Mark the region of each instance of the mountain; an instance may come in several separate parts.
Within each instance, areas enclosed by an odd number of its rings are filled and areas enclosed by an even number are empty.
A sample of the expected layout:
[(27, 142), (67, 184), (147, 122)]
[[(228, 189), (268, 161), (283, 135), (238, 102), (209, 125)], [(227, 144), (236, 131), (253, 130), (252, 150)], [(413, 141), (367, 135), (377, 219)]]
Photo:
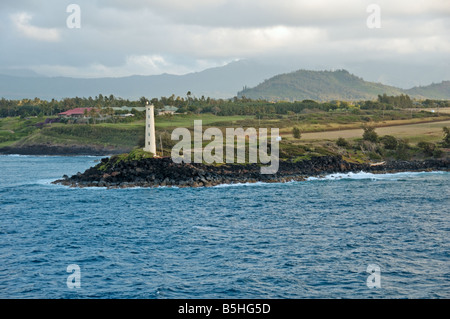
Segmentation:
[(112, 78), (92, 78), (48, 77), (29, 77), (6, 75), (0, 75), (0, 96), (8, 99), (37, 98), (49, 100), (53, 98), (60, 99), (67, 97), (83, 97), (96, 96), (100, 93), (107, 96), (111, 94), (126, 99), (138, 99), (143, 96), (150, 98), (173, 95), (184, 97), (189, 90), (195, 96), (199, 97), (203, 95), (215, 98), (230, 98), (236, 95), (236, 92), (246, 85), (255, 86), (264, 79), (275, 75), (281, 72), (287, 72), (286, 68), (245, 60), (230, 63), (224, 66), (207, 69), (203, 71), (184, 75), (174, 75), (166, 74), (146, 76), (135, 76)]
[(450, 99), (450, 81), (445, 81), (436, 84), (434, 83), (430, 85), (424, 86), (414, 87), (405, 91), (408, 95), (413, 96), (424, 98), (437, 99)]
[(372, 99), (376, 98), (378, 94), (396, 95), (403, 94), (402, 90), (394, 87), (388, 86), (378, 83), (368, 82), (352, 74), (345, 70), (331, 71), (317, 71), (299, 70), (294, 72), (278, 75), (267, 80), (253, 88), (243, 90), (238, 93), (238, 96), (243, 96), (254, 99), (283, 100), (301, 100), (310, 99), (319, 101), (336, 100), (359, 100)]
[(43, 76), (38, 73), (28, 69), (24, 69), (18, 68), (16, 69), (0, 68), (0, 74), (3, 75), (7, 75), (17, 77), (41, 77)]
[(310, 99), (318, 101), (341, 100), (367, 100), (376, 99), (378, 95), (384, 94), (393, 95), (407, 94), (412, 97), (436, 99), (450, 99), (450, 81), (443, 82), (439, 84), (434, 84), (424, 87), (416, 87), (406, 90), (378, 83), (370, 82), (366, 81), (361, 78), (354, 75), (345, 70), (329, 71), (317, 71), (299, 70), (294, 72), (278, 75), (266, 80), (253, 88), (246, 88), (238, 93), (239, 98), (243, 96), (254, 99), (264, 99), (276, 101), (283, 100), (289, 100), (289, 101)]
[(3, 74), (0, 68), (0, 96), (9, 99), (38, 98), (48, 100), (69, 97), (94, 97), (100, 94), (107, 96), (111, 94), (117, 97), (136, 100), (143, 96), (149, 98), (174, 95), (184, 97), (189, 90), (194, 97), (231, 98), (237, 95), (255, 99), (282, 100), (299, 100), (310, 99), (319, 101), (330, 100), (355, 100), (376, 99), (378, 94), (396, 95), (407, 94), (411, 97), (437, 99), (450, 99), (450, 81), (412, 88), (406, 90), (395, 87), (367, 81), (344, 70), (332, 71), (317, 71), (299, 70), (294, 72), (279, 74), (290, 70), (288, 64), (274, 64), (245, 60), (240, 60), (221, 67), (210, 68), (203, 71), (181, 75), (166, 74), (146, 76), (135, 76), (111, 78), (91, 78), (45, 77), (35, 73), (24, 70), (8, 70), (10, 74)]

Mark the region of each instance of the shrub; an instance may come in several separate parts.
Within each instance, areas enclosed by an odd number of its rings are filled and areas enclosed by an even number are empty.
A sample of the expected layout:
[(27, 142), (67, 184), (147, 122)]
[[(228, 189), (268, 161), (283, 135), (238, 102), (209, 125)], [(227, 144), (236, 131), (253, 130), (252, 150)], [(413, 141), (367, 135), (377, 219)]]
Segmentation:
[(417, 145), (426, 155), (431, 156), (432, 156), (434, 151), (435, 151), (436, 145), (433, 143), (422, 141), (417, 144)]
[(357, 145), (358, 150), (360, 150), (365, 153), (373, 152), (376, 153), (379, 148), (377, 144), (369, 141), (368, 141), (361, 140), (357, 142), (358, 147)]
[(433, 152), (433, 157), (438, 158), (442, 156), (443, 154), (443, 153), (442, 149), (436, 147)]
[(294, 127), (292, 131), (293, 135), (294, 138), (299, 139), (301, 138), (301, 132), (299, 128), (298, 127)]
[(393, 136), (389, 135), (385, 135), (380, 139), (383, 144), (385, 148), (386, 149), (390, 150), (394, 150), (397, 148), (398, 144), (398, 143), (397, 139)]
[(152, 158), (154, 155), (151, 153), (143, 151), (141, 148), (139, 148), (132, 150), (125, 158), (124, 156), (124, 160), (128, 161), (139, 160), (147, 158)]
[(336, 145), (340, 147), (348, 147), (349, 145), (348, 141), (341, 137), (339, 137), (336, 142)]
[(370, 159), (375, 160), (381, 160), (382, 158), (382, 156), (375, 152), (369, 152), (368, 155)]
[(375, 143), (378, 141), (378, 135), (375, 131), (375, 128), (370, 126), (363, 126), (364, 133), (363, 134), (363, 140), (369, 141)]
[(443, 132), (444, 136), (443, 141), (443, 146), (446, 147), (450, 147), (450, 129), (447, 127), (443, 127)]
[(397, 141), (398, 141), (397, 151), (395, 153), (395, 158), (398, 159), (404, 160), (408, 159), (409, 155), (408, 149), (409, 151), (410, 147), (407, 141), (402, 139), (398, 139)]

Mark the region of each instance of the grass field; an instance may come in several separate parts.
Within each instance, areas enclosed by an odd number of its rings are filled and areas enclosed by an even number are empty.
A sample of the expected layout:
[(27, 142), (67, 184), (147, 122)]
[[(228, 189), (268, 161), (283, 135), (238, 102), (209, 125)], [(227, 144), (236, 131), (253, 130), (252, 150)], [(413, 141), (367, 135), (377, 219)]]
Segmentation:
[(440, 108), (439, 111), (440, 113), (449, 114), (450, 114), (450, 108)]
[[(347, 112), (348, 111), (302, 113), (302, 114), (254, 116), (216, 116), (212, 114), (183, 114), (171, 116), (159, 116), (155, 117), (156, 123), (157, 135), (162, 134), (167, 139), (173, 129), (180, 127), (193, 128), (194, 120), (202, 120), (203, 129), (208, 127), (229, 128), (247, 127), (261, 128), (280, 128), (280, 133), (285, 140), (294, 142), (294, 144), (313, 143), (330, 140), (335, 140), (340, 137), (351, 139), (361, 138), (362, 132), (361, 125), (367, 124), (377, 127), (376, 131), (379, 136), (390, 135), (400, 138), (405, 138), (412, 143), (423, 141), (436, 142), (442, 138), (442, 127), (450, 125), (450, 109), (440, 109), (439, 115), (424, 110), (414, 111), (405, 110), (383, 111), (369, 111)], [(20, 146), (38, 144), (78, 145), (99, 145), (126, 148), (132, 148), (143, 144), (145, 125), (144, 120), (140, 120), (123, 123), (98, 123), (93, 125), (81, 124), (66, 124), (56, 123), (40, 128), (36, 128), (36, 123), (43, 122), (46, 118), (37, 118), (23, 119), (15, 118), (0, 118), (0, 147), (9, 146)], [(292, 132), (293, 127), (299, 127), (302, 133), (300, 140), (293, 139)]]
[(38, 129), (34, 125), (40, 121), (40, 120), (36, 118), (26, 119), (20, 119), (16, 117), (9, 118), (0, 118), (0, 147), (8, 146), (32, 134)]
[[(155, 117), (155, 126), (157, 130), (159, 129), (164, 130), (173, 129), (178, 127), (193, 128), (194, 124), (194, 120), (202, 120), (202, 125), (207, 126), (214, 126), (225, 127), (227, 124), (234, 125), (254, 119), (254, 116), (216, 116), (212, 114), (204, 114), (194, 115), (160, 116)], [(100, 123), (95, 125), (98, 126), (111, 128), (133, 129), (145, 126), (145, 120), (139, 120), (128, 123)]]
[[(450, 120), (444, 121), (403, 125), (396, 125), (384, 127), (380, 127), (375, 130), (379, 136), (388, 135), (392, 135), (398, 138), (408, 139), (409, 142), (414, 143), (421, 141), (435, 142), (442, 139), (442, 128), (445, 126), (450, 126)], [(351, 129), (337, 130), (321, 132), (303, 133), (300, 140), (307, 141), (335, 140), (341, 137), (347, 139), (361, 138), (364, 131), (360, 128), (358, 129)]]

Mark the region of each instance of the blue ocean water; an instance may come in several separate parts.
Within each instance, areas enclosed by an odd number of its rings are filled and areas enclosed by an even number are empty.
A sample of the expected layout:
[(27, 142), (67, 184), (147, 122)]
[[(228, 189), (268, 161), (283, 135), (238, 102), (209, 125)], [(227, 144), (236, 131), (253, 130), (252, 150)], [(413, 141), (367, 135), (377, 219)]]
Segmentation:
[[(209, 188), (142, 188), (120, 189), (88, 188), (79, 189), (49, 184), (64, 174), (70, 175), (94, 165), (98, 157), (62, 157), (0, 156), (0, 298), (450, 298), (450, 246), (449, 189), (450, 173), (441, 172), (376, 175), (361, 173), (345, 175), (338, 174), (302, 182), (224, 186)], [(67, 285), (67, 265), (75, 264), (80, 267), (80, 288), (69, 289)], [(369, 289), (367, 267), (373, 264), (380, 266), (380, 287)]]

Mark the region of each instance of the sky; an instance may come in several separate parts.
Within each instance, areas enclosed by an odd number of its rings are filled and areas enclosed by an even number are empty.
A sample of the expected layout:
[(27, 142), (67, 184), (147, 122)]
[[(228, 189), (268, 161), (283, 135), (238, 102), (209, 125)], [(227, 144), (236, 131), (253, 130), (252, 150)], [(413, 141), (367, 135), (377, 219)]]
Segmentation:
[[(366, 79), (407, 88), (416, 85), (423, 85), (450, 79), (450, 0), (444, 0), (187, 0), (78, 0), (65, 1), (61, 0), (1, 0), (0, 5), (0, 71), (29, 70), (47, 76), (92, 77), (116, 77), (132, 75), (151, 75), (164, 73), (184, 74), (222, 65), (241, 59), (257, 60), (265, 63), (291, 65), (293, 71), (300, 68), (318, 70), (347, 69), (351, 72)], [(379, 17), (380, 27), (369, 28), (368, 21), (374, 22)], [(367, 11), (373, 3), (379, 8), (379, 16), (372, 10)], [(76, 4), (79, 11), (68, 10), (70, 4)]]

